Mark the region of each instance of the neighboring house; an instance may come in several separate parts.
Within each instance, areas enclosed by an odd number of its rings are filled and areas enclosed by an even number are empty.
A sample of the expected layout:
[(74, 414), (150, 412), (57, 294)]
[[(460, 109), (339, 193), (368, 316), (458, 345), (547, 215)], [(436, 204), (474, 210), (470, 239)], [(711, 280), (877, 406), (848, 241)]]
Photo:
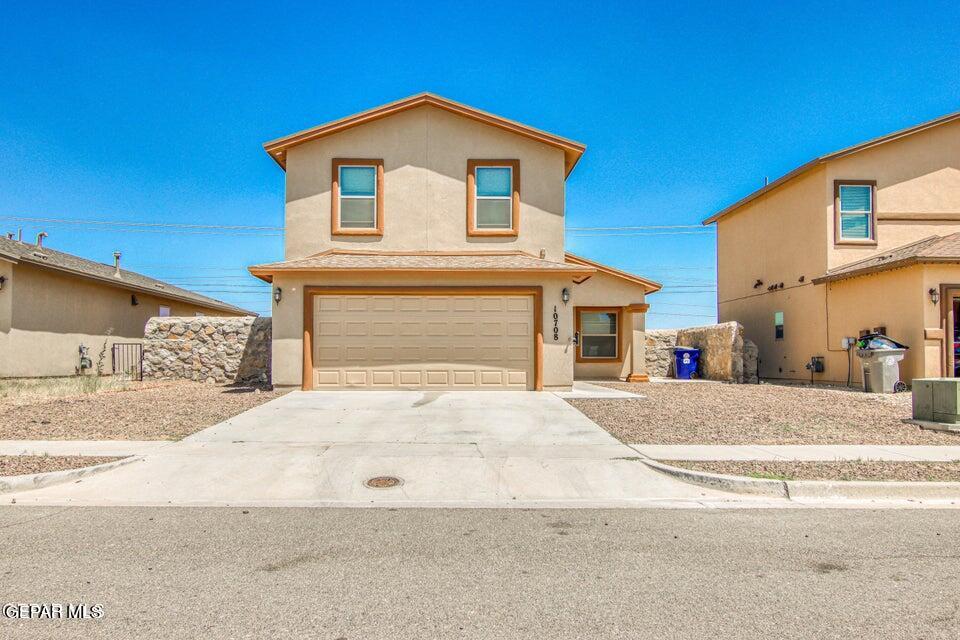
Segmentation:
[(581, 144), (429, 94), (422, 94), (266, 143), (265, 150), (286, 172), (286, 261), (250, 267), (250, 272), (274, 285), (273, 328), (273, 383), (281, 387), (378, 389), (403, 388), (569, 389), (575, 377), (645, 380), (644, 347), (645, 296), (661, 285), (566, 253), (564, 246), (565, 181), (585, 150)]
[[(960, 305), (960, 112), (814, 159), (704, 221), (717, 224), (719, 321), (737, 320), (744, 325), (746, 336), (759, 346), (761, 377), (846, 382), (848, 373), (855, 382), (861, 380), (857, 355), (845, 349), (846, 338), (856, 338), (864, 332), (881, 331), (910, 347), (900, 372), (905, 381), (922, 376), (956, 376), (955, 354), (960, 345), (957, 317)], [(813, 358), (823, 358), (823, 373), (812, 373), (805, 366)]]
[[(138, 343), (143, 340), (145, 324), (150, 317), (167, 315), (176, 316), (212, 315), (229, 316), (256, 315), (236, 307), (118, 267), (120, 254), (115, 254), (115, 265), (101, 264), (42, 246), (39, 237), (37, 245), (6, 238), (0, 238), (0, 378), (21, 377), (65, 376), (77, 373), (80, 365), (80, 345), (87, 346), (94, 370), (105, 341), (109, 349), (116, 342)], [(107, 374), (112, 370), (109, 351), (103, 364)]]

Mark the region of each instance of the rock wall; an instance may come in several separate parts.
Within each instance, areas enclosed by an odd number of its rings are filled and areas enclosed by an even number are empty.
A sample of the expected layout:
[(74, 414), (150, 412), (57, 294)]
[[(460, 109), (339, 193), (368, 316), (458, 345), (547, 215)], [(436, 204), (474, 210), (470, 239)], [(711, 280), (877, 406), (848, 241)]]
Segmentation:
[(743, 338), (743, 326), (735, 322), (681, 329), (651, 330), (646, 332), (646, 361), (648, 374), (652, 377), (668, 377), (673, 375), (673, 362), (672, 347), (679, 346), (697, 348), (701, 351), (698, 366), (698, 373), (702, 378), (737, 383), (756, 383), (758, 349), (754, 343)]
[(646, 369), (647, 374), (652, 377), (671, 377), (673, 369), (672, 349), (677, 343), (677, 329), (664, 329), (662, 330), (650, 330), (646, 331), (645, 353)]
[(265, 382), (270, 380), (270, 369), (272, 326), (270, 318), (201, 316), (197, 317), (156, 317), (149, 320), (145, 329), (143, 374), (145, 379), (185, 379), (208, 382), (256, 381)]

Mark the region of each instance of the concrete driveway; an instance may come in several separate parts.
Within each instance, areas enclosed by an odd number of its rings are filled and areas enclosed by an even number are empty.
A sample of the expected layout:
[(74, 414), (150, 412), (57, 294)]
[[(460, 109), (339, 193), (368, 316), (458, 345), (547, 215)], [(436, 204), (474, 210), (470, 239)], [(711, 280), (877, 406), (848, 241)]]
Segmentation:
[[(636, 462), (637, 455), (554, 393), (514, 392), (293, 392), (184, 439), (149, 452), (140, 461), (72, 483), (14, 494), (17, 504), (236, 505), (557, 506), (696, 506), (743, 501), (744, 497), (713, 491), (671, 480)], [(400, 487), (371, 490), (364, 482), (373, 476), (401, 477)]]

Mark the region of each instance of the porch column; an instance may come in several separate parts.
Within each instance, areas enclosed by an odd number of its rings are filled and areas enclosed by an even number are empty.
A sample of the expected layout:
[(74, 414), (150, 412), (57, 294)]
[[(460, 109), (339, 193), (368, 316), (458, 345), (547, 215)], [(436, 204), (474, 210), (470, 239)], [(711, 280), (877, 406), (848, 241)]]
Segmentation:
[(645, 314), (650, 305), (643, 303), (627, 305), (624, 309), (627, 315), (626, 327), (631, 339), (631, 347), (630, 351), (631, 363), (630, 373), (627, 377), (627, 382), (649, 382), (649, 377), (646, 370), (645, 351)]

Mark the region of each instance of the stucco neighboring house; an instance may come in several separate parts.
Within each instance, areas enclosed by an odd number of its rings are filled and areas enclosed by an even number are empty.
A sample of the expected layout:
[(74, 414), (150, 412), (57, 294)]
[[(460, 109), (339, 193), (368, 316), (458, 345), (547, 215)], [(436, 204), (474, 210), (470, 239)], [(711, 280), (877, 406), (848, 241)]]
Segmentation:
[(906, 383), (916, 377), (957, 375), (955, 355), (960, 336), (956, 320), (960, 304), (960, 113), (954, 113), (812, 160), (705, 220), (704, 224), (717, 224), (718, 284), (718, 320), (742, 322), (746, 335), (759, 346), (762, 378), (811, 379), (811, 371), (804, 366), (814, 358), (822, 358), (823, 371), (812, 375), (813, 380), (840, 382), (860, 380), (859, 361), (844, 345), (864, 332), (881, 331), (910, 347), (900, 373)]
[[(109, 350), (115, 342), (138, 343), (143, 341), (145, 324), (150, 317), (210, 315), (229, 316), (256, 315), (237, 307), (119, 267), (120, 255), (115, 253), (115, 265), (102, 264), (42, 246), (40, 237), (36, 245), (0, 237), (0, 378), (62, 376), (76, 374), (80, 363), (79, 346), (87, 346), (94, 368), (105, 340)], [(112, 369), (109, 352), (105, 364), (106, 373)]]
[(286, 230), (285, 261), (251, 267), (251, 273), (273, 284), (273, 384), (316, 389), (464, 388), (469, 389), (569, 389), (575, 377), (645, 380), (644, 347), (645, 296), (661, 285), (565, 252), (565, 181), (586, 149), (582, 144), (430, 94), (421, 94), (269, 142), (264, 149), (286, 172)]

